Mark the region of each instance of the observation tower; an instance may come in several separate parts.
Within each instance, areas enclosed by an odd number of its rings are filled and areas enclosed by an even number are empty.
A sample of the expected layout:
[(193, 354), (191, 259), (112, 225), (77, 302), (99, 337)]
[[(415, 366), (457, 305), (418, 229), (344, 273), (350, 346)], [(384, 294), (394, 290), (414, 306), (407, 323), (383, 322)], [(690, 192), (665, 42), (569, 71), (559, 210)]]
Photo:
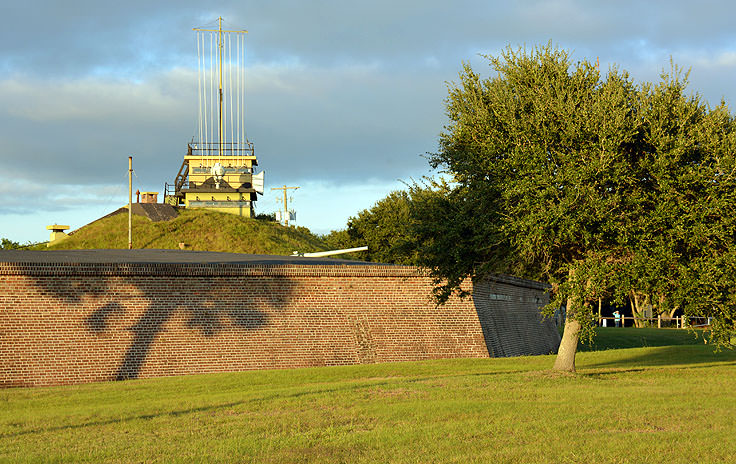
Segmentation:
[(173, 184), (166, 183), (164, 189), (164, 202), (174, 206), (190, 208), (204, 208), (249, 217), (254, 217), (254, 203), (264, 190), (264, 172), (255, 172), (258, 164), (253, 145), (246, 136), (245, 123), (245, 30), (223, 30), (223, 19), (219, 16), (216, 29), (194, 28), (197, 42), (198, 72), (198, 122), (195, 135), (187, 147), (187, 151)]

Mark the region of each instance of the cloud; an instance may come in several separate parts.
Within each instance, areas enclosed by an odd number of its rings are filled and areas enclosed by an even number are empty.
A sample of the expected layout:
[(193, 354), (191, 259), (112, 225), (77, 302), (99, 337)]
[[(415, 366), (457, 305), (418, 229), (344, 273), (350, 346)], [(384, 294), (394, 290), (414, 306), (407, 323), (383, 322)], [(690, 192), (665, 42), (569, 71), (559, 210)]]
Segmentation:
[(118, 79), (105, 79), (97, 77), (83, 77), (78, 79), (50, 80), (27, 78), (20, 76), (0, 81), (0, 95), (8, 117), (16, 118), (35, 123), (63, 122), (83, 122), (103, 119), (118, 124), (139, 116), (144, 111), (157, 119), (170, 118), (188, 106), (181, 103), (193, 90), (192, 80), (197, 78), (193, 72), (176, 67), (162, 76), (156, 76), (144, 82)]
[(191, 92), (190, 76), (180, 68), (156, 75), (142, 83), (91, 77), (59, 79), (41, 79), (16, 75), (0, 81), (0, 158), (5, 166), (4, 175), (19, 179), (36, 179), (51, 183), (97, 184), (116, 181), (123, 169), (127, 167), (127, 155), (134, 154), (156, 169), (164, 168), (167, 153), (173, 159), (178, 159), (194, 123), (186, 115), (190, 112), (188, 98)]
[(87, 207), (101, 207), (108, 208), (127, 203), (127, 187), (122, 184), (116, 185), (105, 185), (49, 184), (26, 180), (4, 179), (0, 184), (0, 214), (36, 214), (42, 212), (63, 212), (77, 209), (81, 203)]
[[(261, 167), (270, 170), (288, 169), (294, 177), (364, 178), (368, 172), (373, 177), (393, 178), (405, 175), (425, 164), (419, 155), (434, 148), (435, 137), (442, 124), (443, 81), (434, 74), (427, 74), (420, 79), (412, 75), (398, 76), (377, 64), (348, 64), (326, 68), (307, 67), (297, 63), (255, 65), (248, 73), (246, 105), (246, 128), (261, 157)], [(8, 175), (19, 178), (32, 177), (52, 182), (98, 183), (116, 181), (125, 166), (127, 155), (134, 154), (139, 175), (144, 182), (159, 184), (172, 180), (196, 125), (196, 73), (190, 69), (176, 68), (166, 72), (156, 73), (138, 81), (92, 77), (69, 78), (57, 81), (17, 76), (0, 81), (0, 139), (3, 143), (2, 156)], [(32, 166), (45, 166), (39, 173)], [(434, 98), (426, 99), (427, 92), (434, 93)]]
[[(323, 208), (306, 216), (327, 218), (330, 211), (371, 206), (379, 189), (392, 187), (397, 179), (421, 176), (428, 168), (421, 155), (435, 150), (444, 119), (445, 82), (455, 80), (462, 61), (470, 62), (483, 75), (491, 74), (479, 53), (495, 55), (508, 44), (529, 46), (550, 41), (572, 51), (574, 59), (600, 59), (603, 70), (615, 62), (638, 80), (656, 80), (671, 59), (691, 71), (691, 88), (713, 103), (736, 100), (736, 86), (732, 78), (736, 61), (736, 32), (730, 23), (736, 7), (729, 2), (590, 2), (579, 0), (511, 2), (421, 0), (357, 2), (331, 0), (254, 2), (224, 1), (215, 7), (192, 0), (145, 2), (138, 0), (114, 3), (81, 0), (70, 3), (46, 1), (16, 2), (5, 5), (0, 38), (0, 183), (13, 189), (0, 188), (0, 223), (7, 217), (52, 209), (73, 212), (75, 198), (80, 198), (80, 210), (104, 197), (94, 193), (126, 184), (127, 156), (132, 154), (140, 189), (158, 191), (175, 176), (197, 123), (196, 42), (191, 27), (205, 25), (221, 14), (229, 27), (247, 27), (247, 65), (246, 128), (269, 182), (306, 185), (300, 196), (312, 191), (323, 192), (313, 202)], [(28, 31), (28, 18), (33, 16), (33, 32)]]
[[(304, 2), (297, 0), (243, 3), (235, 0), (220, 2), (216, 8), (191, 0), (144, 2), (140, 0), (113, 3), (79, 0), (71, 4), (43, 1), (9, 4), (4, 10), (4, 27), (0, 34), (0, 61), (8, 71), (23, 69), (27, 72), (68, 76), (89, 75), (127, 76), (184, 65), (195, 60), (194, 38), (190, 28), (210, 23), (220, 15), (224, 16), (228, 26), (248, 28), (249, 55), (253, 63), (296, 57), (309, 65), (330, 66), (346, 61), (380, 61), (394, 68), (411, 69), (430, 51), (441, 60), (465, 58), (466, 50), (491, 52), (506, 44), (531, 44), (551, 40), (603, 57), (623, 39), (645, 39), (655, 47), (675, 50), (689, 46), (731, 46), (735, 38), (731, 22), (736, 5), (723, 1), (619, 2), (592, 2), (580, 0), (555, 0), (511, 2), (417, 0), (358, 2), (327, 0)], [(33, 33), (28, 32), (27, 19), (33, 17)]]

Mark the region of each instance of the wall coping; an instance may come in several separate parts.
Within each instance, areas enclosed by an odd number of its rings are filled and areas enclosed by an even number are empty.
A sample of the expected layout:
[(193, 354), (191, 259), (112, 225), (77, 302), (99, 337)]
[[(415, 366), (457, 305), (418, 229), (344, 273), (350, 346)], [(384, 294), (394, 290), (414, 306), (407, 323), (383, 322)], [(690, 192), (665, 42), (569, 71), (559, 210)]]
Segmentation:
[[(317, 264), (253, 264), (231, 263), (124, 263), (25, 262), (0, 262), (0, 276), (36, 276), (40, 277), (63, 276), (105, 276), (188, 277), (359, 277), (370, 278), (393, 277), (411, 278), (430, 277), (425, 269), (409, 266), (370, 264), (363, 265), (357, 264), (344, 265), (340, 264), (321, 265)], [(484, 277), (483, 280), (542, 290), (548, 290), (549, 284), (507, 275), (496, 274)]]
[(295, 277), (299, 276), (312, 277), (417, 277), (422, 274), (419, 269), (412, 267), (388, 265), (361, 266), (357, 265), (311, 265), (289, 264), (247, 264), (225, 263), (75, 263), (71, 262), (57, 263), (0, 262), (0, 275), (57, 276), (132, 276), (167, 277), (172, 276), (215, 277), (263, 276)]

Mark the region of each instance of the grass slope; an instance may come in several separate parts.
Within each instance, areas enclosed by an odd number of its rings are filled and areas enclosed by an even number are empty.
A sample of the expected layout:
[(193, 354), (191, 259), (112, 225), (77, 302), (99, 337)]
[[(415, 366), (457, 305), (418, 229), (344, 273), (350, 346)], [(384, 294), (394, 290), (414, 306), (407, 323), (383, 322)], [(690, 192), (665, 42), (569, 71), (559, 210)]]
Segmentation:
[(715, 352), (705, 345), (678, 345), (578, 353), (578, 375), (571, 376), (551, 374), (553, 356), (440, 361), (252, 372), (168, 378), (54, 388), (0, 390), (0, 461), (11, 462), (426, 462), (655, 463), (732, 462), (736, 451), (734, 415), (736, 411), (736, 352)]
[[(308, 252), (326, 250), (326, 245), (306, 228), (285, 227), (275, 222), (256, 220), (223, 213), (201, 210), (185, 210), (180, 210), (180, 215), (173, 220), (162, 222), (153, 222), (141, 216), (133, 215), (133, 243), (135, 248), (178, 249), (180, 241), (186, 244), (186, 248), (195, 250), (263, 254), (291, 255), (293, 251)], [(78, 230), (67, 239), (48, 249), (127, 249), (128, 239), (128, 214), (119, 214), (93, 222)]]

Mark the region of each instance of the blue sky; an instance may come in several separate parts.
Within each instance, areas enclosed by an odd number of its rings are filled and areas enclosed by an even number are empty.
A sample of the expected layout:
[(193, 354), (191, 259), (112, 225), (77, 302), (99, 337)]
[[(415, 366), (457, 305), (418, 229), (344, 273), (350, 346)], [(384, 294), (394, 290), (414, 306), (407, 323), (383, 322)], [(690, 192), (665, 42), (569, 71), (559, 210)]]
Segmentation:
[(248, 29), (247, 48), (246, 128), (266, 176), (267, 193), (257, 204), (257, 212), (272, 212), (279, 206), (269, 188), (286, 184), (302, 187), (292, 195), (300, 224), (320, 233), (344, 227), (346, 220), (410, 180), (430, 173), (424, 154), (434, 151), (445, 121), (443, 101), (464, 60), (486, 76), (491, 72), (479, 54), (496, 54), (506, 46), (531, 46), (549, 41), (571, 51), (574, 59), (600, 60), (603, 71), (613, 64), (630, 72), (637, 81), (655, 80), (671, 61), (691, 70), (691, 88), (713, 104), (736, 100), (736, 29), (731, 25), (735, 7), (729, 2), (605, 2), (573, 0), (509, 2), (483, 1), (328, 1), (172, 2), (28, 1), (5, 5), (0, 47), (0, 236), (23, 242), (46, 240), (45, 226), (54, 222), (79, 227), (127, 203), (127, 156), (134, 155), (134, 189), (162, 191), (164, 182), (172, 182), (197, 124), (196, 42), (192, 29), (222, 16), (230, 24)]

